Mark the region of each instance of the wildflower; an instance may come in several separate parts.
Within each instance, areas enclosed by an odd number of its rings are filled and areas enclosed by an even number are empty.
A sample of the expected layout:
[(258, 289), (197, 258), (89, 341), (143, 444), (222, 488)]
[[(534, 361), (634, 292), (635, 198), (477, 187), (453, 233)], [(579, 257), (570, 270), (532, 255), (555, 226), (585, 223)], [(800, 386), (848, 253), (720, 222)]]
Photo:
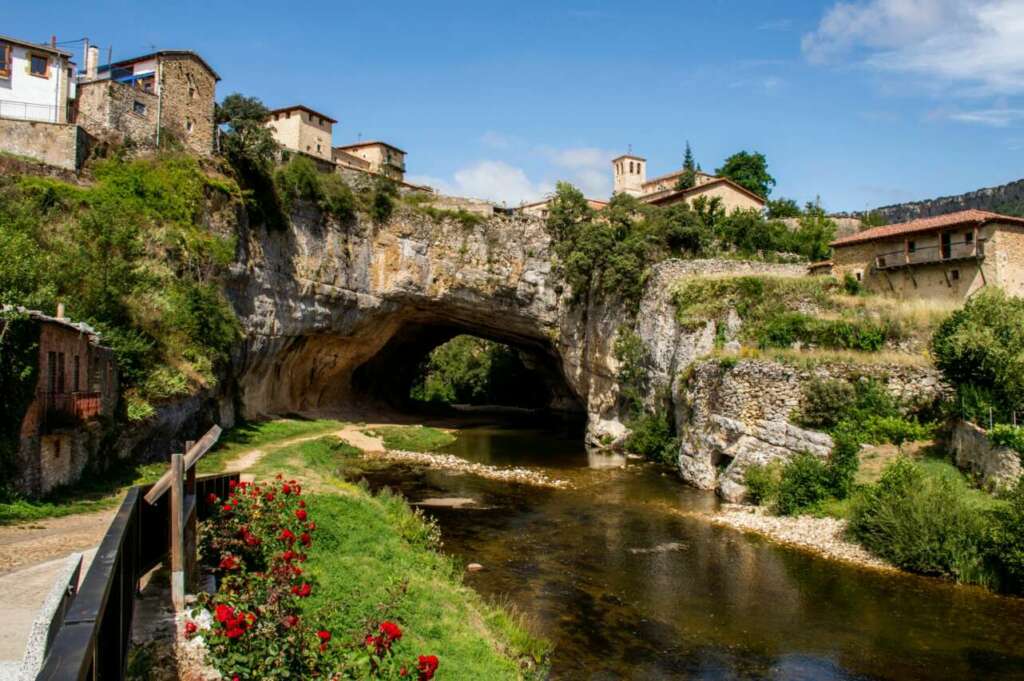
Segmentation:
[(292, 593), (302, 598), (307, 597), (311, 594), (311, 586), (308, 582), (303, 582), (301, 586), (296, 586), (298, 585), (292, 587)]
[(291, 494), (291, 486), (286, 483), (282, 485), (281, 492), (286, 495)]
[(290, 529), (284, 528), (278, 537), (278, 539), (284, 542), (290, 546), (294, 543), (295, 539), (294, 533)]
[(418, 677), (420, 681), (430, 681), (433, 677), (439, 665), (439, 662), (437, 657), (433, 655), (427, 656), (419, 656), (417, 669), (419, 673)]
[(301, 543), (305, 546), (310, 546), (312, 541), (311, 536), (307, 532), (303, 532), (300, 537)]
[(379, 628), (381, 633), (389, 642), (401, 639), (402, 635), (401, 629), (395, 624), (389, 621), (382, 622)]
[(322, 653), (326, 648), (328, 643), (331, 639), (331, 635), (329, 631), (323, 630), (317, 631), (317, 635), (320, 641), (320, 649)]
[(306, 509), (300, 508), (295, 511), (295, 515), (297, 519), (301, 522), (305, 522), (308, 515)]
[(195, 622), (189, 621), (185, 623), (184, 633), (187, 638), (191, 638), (196, 632), (198, 628)]

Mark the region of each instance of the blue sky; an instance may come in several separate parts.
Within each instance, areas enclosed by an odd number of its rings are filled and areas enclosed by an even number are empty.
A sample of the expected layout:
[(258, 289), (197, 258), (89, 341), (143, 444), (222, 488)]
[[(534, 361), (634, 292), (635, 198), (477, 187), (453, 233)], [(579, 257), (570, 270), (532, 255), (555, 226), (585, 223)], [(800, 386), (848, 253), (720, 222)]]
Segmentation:
[(648, 2), (364, 2), (125, 2), (93, 0), (87, 2), (13, 3), (6, 10), (2, 31), (25, 39), (70, 41), (86, 36), (122, 60), (156, 48), (198, 50), (220, 73), (219, 97), (236, 91), (259, 97), (271, 107), (302, 103), (336, 117), (335, 143), (381, 138), (406, 150), (409, 176), (449, 191), (513, 203), (545, 194), (558, 179), (568, 179), (598, 198), (610, 192), (610, 158), (628, 149), (648, 158), (649, 176), (677, 169), (687, 139), (705, 170), (714, 170), (728, 154), (744, 149), (763, 152), (778, 183), (773, 195), (808, 200), (818, 195), (829, 210), (856, 210), (893, 202), (961, 192), (1024, 177), (1024, 0), (935, 0)]

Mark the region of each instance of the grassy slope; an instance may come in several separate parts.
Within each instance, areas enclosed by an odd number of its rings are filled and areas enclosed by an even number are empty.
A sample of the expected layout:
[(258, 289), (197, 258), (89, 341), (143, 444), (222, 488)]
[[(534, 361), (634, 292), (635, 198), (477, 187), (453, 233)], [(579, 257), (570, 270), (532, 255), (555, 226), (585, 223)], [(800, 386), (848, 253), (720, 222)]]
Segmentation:
[[(86, 473), (82, 481), (75, 485), (58, 489), (41, 499), (16, 498), (0, 500), (0, 525), (11, 524), (97, 511), (112, 508), (118, 504), (127, 488), (156, 481), (168, 467), (165, 462), (147, 464), (127, 463), (117, 465), (100, 476)], [(296, 437), (327, 432), (341, 428), (338, 421), (282, 419), (244, 424), (224, 434), (216, 450), (205, 456), (200, 462), (198, 468), (199, 475), (223, 471), (228, 463), (244, 451)]]
[(384, 446), (390, 450), (425, 452), (436, 450), (455, 441), (455, 436), (444, 430), (423, 426), (407, 426), (396, 425), (392, 426), (384, 426), (365, 431), (369, 435), (382, 438)]
[(547, 651), (547, 644), (532, 637), (516, 616), (487, 602), (461, 582), (460, 570), (449, 558), (435, 551), (436, 530), (400, 498), (387, 494), (374, 495), (362, 487), (345, 482), (338, 475), (359, 451), (329, 436), (272, 451), (251, 471), (260, 480), (281, 472), (305, 481), (313, 491), (306, 500), (311, 514), (317, 521), (316, 539), (305, 567), (320, 585), (303, 609), (337, 636), (345, 631), (345, 640), (360, 640), (368, 625), (386, 618), (396, 620), (406, 633), (398, 649), (402, 655), (435, 654), (441, 658), (440, 679), (492, 680), (543, 677), (537, 665)]

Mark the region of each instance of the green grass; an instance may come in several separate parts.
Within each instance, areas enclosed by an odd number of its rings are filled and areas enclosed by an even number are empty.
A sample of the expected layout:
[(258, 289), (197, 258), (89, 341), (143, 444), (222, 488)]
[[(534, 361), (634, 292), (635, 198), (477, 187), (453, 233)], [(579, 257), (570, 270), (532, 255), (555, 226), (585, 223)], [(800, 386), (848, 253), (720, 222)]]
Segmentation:
[(398, 623), (405, 633), (395, 653), (410, 658), (420, 654), (437, 654), (441, 661), (438, 679), (539, 679), (545, 677), (545, 660), (551, 646), (530, 633), (521, 616), (506, 606), (489, 603), (462, 583), (461, 570), (450, 558), (440, 553), (437, 528), (398, 497), (386, 492), (375, 495), (362, 486), (345, 482), (342, 477), (359, 450), (334, 437), (326, 437), (274, 450), (252, 469), (258, 479), (269, 479), (278, 473), (302, 479), (309, 490), (320, 490), (307, 496), (308, 510), (317, 523), (315, 542), (303, 567), (319, 584), (312, 597), (303, 602), (304, 615), (332, 632), (337, 640), (361, 640), (370, 626), (386, 618)]
[(455, 441), (456, 437), (448, 432), (439, 429), (423, 426), (384, 426), (364, 431), (369, 435), (382, 438), (385, 448), (392, 450), (426, 452), (435, 450), (448, 445)]
[(215, 449), (202, 458), (197, 468), (198, 474), (209, 474), (222, 472), (231, 461), (243, 452), (292, 438), (329, 432), (340, 429), (344, 424), (339, 421), (327, 419), (306, 420), (300, 419), (277, 419), (268, 421), (252, 422), (245, 422), (228, 431), (222, 435)]

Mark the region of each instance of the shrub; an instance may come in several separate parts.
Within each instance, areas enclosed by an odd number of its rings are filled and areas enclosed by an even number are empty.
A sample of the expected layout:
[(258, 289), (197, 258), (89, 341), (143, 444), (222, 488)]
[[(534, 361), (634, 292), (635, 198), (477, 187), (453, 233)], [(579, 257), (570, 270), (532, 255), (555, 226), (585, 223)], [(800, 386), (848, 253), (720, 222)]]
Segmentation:
[(1017, 426), (1006, 424), (996, 424), (988, 433), (988, 437), (993, 444), (1005, 446), (1015, 450), (1020, 454), (1024, 455), (1024, 427)]
[(1024, 479), (1020, 479), (1007, 498), (1007, 504), (997, 508), (992, 512), (987, 541), (988, 559), (994, 570), (999, 576), (1002, 587), (1006, 590), (1018, 593), (1024, 592)]
[(845, 272), (843, 279), (843, 288), (847, 294), (853, 296), (862, 295), (864, 291), (862, 284), (851, 272)]
[(902, 568), (922, 574), (952, 577), (959, 581), (986, 584), (992, 584), (992, 575), (985, 565), (986, 551), (984, 543), (987, 527), (985, 513), (969, 499), (967, 485), (961, 480), (945, 476), (926, 476), (919, 466), (906, 458), (900, 457), (887, 467), (878, 483), (855, 497), (849, 524), (850, 534), (872, 552)]
[(624, 444), (625, 448), (629, 451), (643, 456), (649, 460), (674, 466), (678, 459), (679, 441), (674, 435), (674, 430), (670, 414), (667, 410), (661, 410), (655, 413), (644, 413), (630, 420), (629, 424), (630, 432)]
[(794, 515), (811, 508), (828, 497), (831, 489), (831, 475), (824, 461), (808, 453), (799, 453), (784, 465), (775, 499), (775, 511), (781, 515)]
[(780, 472), (778, 466), (758, 464), (750, 464), (744, 472), (744, 483), (747, 489), (746, 497), (749, 502), (756, 505), (763, 505), (772, 501), (778, 492)]
[(841, 380), (814, 378), (803, 386), (803, 405), (797, 419), (803, 424), (813, 428), (830, 429), (836, 426), (856, 400), (856, 389), (850, 382)]
[(860, 441), (856, 434), (840, 428), (833, 436), (833, 447), (828, 461), (829, 485), (831, 494), (838, 499), (844, 499), (848, 497), (853, 487), (855, 476), (859, 466)]

